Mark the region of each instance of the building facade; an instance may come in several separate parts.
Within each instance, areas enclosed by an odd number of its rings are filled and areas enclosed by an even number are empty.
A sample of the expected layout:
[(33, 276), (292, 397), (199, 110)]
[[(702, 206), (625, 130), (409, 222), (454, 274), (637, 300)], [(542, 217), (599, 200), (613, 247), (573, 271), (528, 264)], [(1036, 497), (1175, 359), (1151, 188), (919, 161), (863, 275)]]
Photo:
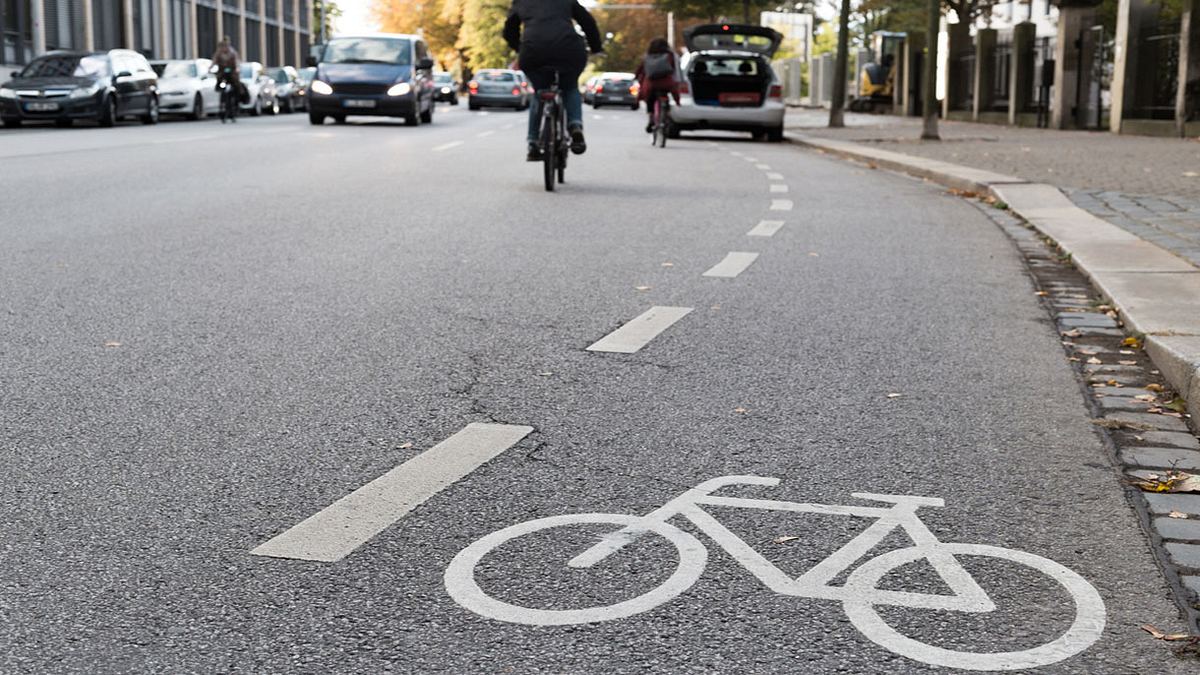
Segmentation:
[(211, 56), (222, 34), (230, 36), (245, 61), (260, 61), (268, 66), (285, 65), (303, 66), (311, 45), (312, 0), (0, 0), (0, 69), (15, 70), (37, 55), (53, 49), (98, 50), (117, 48), (136, 49), (151, 58), (190, 58)]

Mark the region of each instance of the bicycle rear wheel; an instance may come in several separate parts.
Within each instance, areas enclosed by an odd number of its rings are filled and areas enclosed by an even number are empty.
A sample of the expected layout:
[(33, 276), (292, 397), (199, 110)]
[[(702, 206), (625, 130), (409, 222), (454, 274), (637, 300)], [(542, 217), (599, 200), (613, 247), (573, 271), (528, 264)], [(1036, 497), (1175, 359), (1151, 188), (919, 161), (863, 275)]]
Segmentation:
[(555, 171), (558, 158), (558, 145), (556, 137), (556, 128), (554, 115), (543, 115), (543, 121), (540, 140), (543, 164), (544, 186), (546, 191), (555, 191)]
[(658, 147), (665, 148), (667, 137), (667, 128), (669, 116), (669, 108), (665, 105), (660, 105), (657, 123), (657, 131)]

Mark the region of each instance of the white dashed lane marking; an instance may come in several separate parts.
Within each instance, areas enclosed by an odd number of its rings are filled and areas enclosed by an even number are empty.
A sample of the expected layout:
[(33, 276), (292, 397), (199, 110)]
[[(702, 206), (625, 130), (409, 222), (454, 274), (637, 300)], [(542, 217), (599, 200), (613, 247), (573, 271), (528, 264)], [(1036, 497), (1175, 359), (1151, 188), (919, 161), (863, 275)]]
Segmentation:
[(788, 185), (781, 183), (772, 183), (769, 187), (771, 193), (787, 193), (789, 189)]
[(785, 221), (775, 220), (762, 220), (746, 234), (749, 236), (754, 236), (769, 237), (774, 235), (785, 223)]
[(773, 180), (780, 181), (785, 180), (782, 174), (774, 172), (769, 172), (765, 175), (769, 180)]
[(439, 152), (447, 150), (464, 144), (464, 141), (458, 140), (459, 141), (454, 141), (437, 146), (432, 149), (435, 152)]
[(756, 168), (757, 168), (764, 171), (768, 171), (771, 169), (770, 165), (763, 163), (758, 163), (760, 164), (756, 164)]
[(758, 163), (758, 159), (753, 157), (746, 156), (742, 156), (743, 159), (749, 163)]
[(689, 307), (673, 307), (655, 306), (604, 337), (587, 348), (588, 351), (627, 353), (635, 353), (668, 328), (693, 310)]
[(733, 278), (737, 276), (751, 265), (757, 258), (760, 254), (753, 252), (729, 252), (724, 259), (702, 274), (706, 277)]
[(774, 199), (771, 203), (770, 210), (777, 211), (789, 211), (793, 209), (793, 201), (785, 199)]
[(476, 134), (476, 138), (484, 138), (490, 136), (496, 132), (493, 130), (487, 130)]
[(394, 468), (286, 531), (252, 550), (252, 555), (329, 562), (336, 562), (390, 526), (415, 508), (512, 446), (533, 431), (532, 427), (500, 424), (471, 423), (449, 438)]

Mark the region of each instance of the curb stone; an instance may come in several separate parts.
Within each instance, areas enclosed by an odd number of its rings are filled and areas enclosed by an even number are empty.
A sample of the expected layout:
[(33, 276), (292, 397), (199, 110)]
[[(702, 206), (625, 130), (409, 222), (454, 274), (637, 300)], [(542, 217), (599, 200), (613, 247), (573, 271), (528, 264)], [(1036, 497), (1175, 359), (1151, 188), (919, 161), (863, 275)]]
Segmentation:
[(941, 161), (897, 153), (852, 142), (810, 137), (790, 132), (784, 135), (789, 141), (835, 155), (923, 178), (954, 189), (993, 196), (1053, 241), (1070, 257), (1072, 262), (1115, 305), (1127, 327), (1146, 336), (1145, 348), (1170, 385), (1185, 399), (1192, 418), (1200, 421), (1200, 269), (1157, 245), (1147, 242), (1075, 205), (1057, 187)]

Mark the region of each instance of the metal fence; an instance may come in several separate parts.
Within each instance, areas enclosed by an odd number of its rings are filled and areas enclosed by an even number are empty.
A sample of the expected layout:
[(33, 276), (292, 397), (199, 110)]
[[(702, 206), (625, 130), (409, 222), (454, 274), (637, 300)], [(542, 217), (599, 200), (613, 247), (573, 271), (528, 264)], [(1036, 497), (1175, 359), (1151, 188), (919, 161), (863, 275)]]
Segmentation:
[(990, 84), (991, 92), (992, 110), (996, 111), (1007, 112), (1010, 104), (1009, 99), (1011, 72), (1012, 45), (1011, 39), (997, 42), (993, 51), (992, 75)]
[(1177, 92), (1180, 51), (1180, 23), (1176, 21), (1164, 21), (1150, 24), (1139, 33), (1137, 47), (1137, 76), (1132, 109), (1130, 117), (1145, 119), (1174, 119)]
[(951, 84), (949, 91), (949, 109), (954, 110), (973, 110), (974, 89), (975, 53), (971, 49), (949, 59), (950, 70), (948, 74)]

